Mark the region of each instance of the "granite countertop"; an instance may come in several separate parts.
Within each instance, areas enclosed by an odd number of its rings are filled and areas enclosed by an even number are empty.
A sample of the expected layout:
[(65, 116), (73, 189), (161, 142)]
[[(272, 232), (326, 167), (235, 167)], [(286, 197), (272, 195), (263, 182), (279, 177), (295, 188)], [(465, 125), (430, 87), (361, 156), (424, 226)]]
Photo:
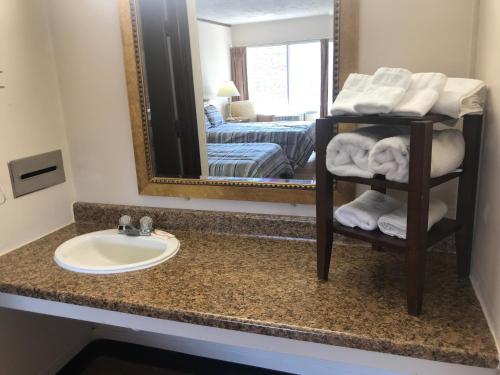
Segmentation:
[(269, 238), (258, 236), (174, 231), (181, 242), (181, 249), (174, 258), (154, 268), (129, 273), (109, 275), (87, 275), (73, 273), (59, 268), (53, 261), (53, 252), (59, 244), (77, 235), (106, 228), (99, 224), (78, 224), (71, 225), (19, 249), (0, 257), (0, 292), (8, 293), (164, 319), (262, 334), (473, 366), (496, 368), (498, 354), (487, 324), (469, 281), (457, 281), (454, 255), (439, 253), (430, 253), (429, 274), (424, 300), (423, 314), (418, 318), (406, 314), (403, 254), (372, 251), (369, 247), (350, 244), (339, 245), (335, 248), (329, 282), (319, 282), (316, 277), (315, 242), (310, 240)]

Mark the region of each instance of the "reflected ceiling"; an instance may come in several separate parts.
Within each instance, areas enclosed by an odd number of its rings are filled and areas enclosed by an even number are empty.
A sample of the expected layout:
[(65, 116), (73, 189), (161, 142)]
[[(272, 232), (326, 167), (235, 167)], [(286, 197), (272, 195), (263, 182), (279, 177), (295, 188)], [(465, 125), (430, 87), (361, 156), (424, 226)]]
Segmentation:
[(197, 6), (198, 18), (209, 20), (226, 24), (232, 24), (250, 23), (270, 21), (331, 14), (333, 13), (333, 0), (196, 0)]

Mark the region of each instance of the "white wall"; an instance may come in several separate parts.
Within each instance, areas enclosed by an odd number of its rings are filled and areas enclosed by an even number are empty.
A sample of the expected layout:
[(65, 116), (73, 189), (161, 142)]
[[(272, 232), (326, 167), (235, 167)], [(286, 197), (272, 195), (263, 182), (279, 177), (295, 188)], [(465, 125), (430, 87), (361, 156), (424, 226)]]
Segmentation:
[(498, 343), (500, 339), (500, 254), (498, 240), (498, 229), (500, 225), (500, 176), (499, 172), (500, 158), (500, 70), (500, 23), (500, 2), (496, 0), (481, 0), (479, 23), (478, 45), (476, 65), (476, 77), (486, 82), (489, 87), (489, 103), (486, 114), (486, 121), (484, 126), (483, 147), (480, 171), (480, 183), (478, 197), (478, 210), (476, 218), (476, 231), (474, 245), (472, 271), (472, 279), (476, 284), (476, 290), (481, 298)]
[(231, 71), (230, 50), (232, 42), (231, 28), (202, 21), (198, 21), (199, 50), (201, 65), (201, 70), (203, 85), (203, 91), (204, 99), (211, 99), (211, 103), (217, 106), (220, 110), (225, 108), (227, 102), (227, 98), (218, 97), (217, 94), (219, 88), (223, 82), (231, 80)]
[[(244, 47), (262, 46), (309, 41), (316, 41), (322, 39), (333, 39), (334, 23), (333, 16), (325, 15), (317, 16), (303, 17), (290, 19), (242, 24), (236, 24), (231, 27), (232, 33), (232, 42), (233, 46), (237, 47), (246, 46)], [(268, 110), (269, 106), (261, 105), (257, 103), (257, 110), (263, 113), (267, 113), (273, 109)]]
[(316, 40), (320, 39), (333, 37), (333, 16), (321, 16), (307, 17), (276, 21), (233, 25), (232, 28), (232, 36), (233, 46), (250, 46), (274, 44), (298, 41)]
[[(72, 218), (71, 204), (74, 200), (71, 169), (51, 42), (49, 38), (49, 31), (46, 0), (31, 1), (3, 0), (0, 6), (0, 70), (5, 71), (0, 76), (0, 85), (5, 85), (6, 89), (0, 89), (0, 183), (8, 198), (5, 204), (0, 206), (0, 253), (19, 246), (71, 222)], [(14, 200), (7, 165), (8, 161), (54, 150), (62, 149), (64, 158), (67, 182)]]

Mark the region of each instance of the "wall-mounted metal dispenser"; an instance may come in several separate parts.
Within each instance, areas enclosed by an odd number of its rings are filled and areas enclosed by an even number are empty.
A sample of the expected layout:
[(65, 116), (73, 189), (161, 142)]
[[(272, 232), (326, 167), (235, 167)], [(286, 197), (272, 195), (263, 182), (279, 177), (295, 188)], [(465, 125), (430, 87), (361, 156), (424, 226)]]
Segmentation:
[(14, 198), (15, 198), (65, 182), (65, 175), (61, 150), (55, 151), (16, 160), (12, 161), (8, 163), (11, 179)]

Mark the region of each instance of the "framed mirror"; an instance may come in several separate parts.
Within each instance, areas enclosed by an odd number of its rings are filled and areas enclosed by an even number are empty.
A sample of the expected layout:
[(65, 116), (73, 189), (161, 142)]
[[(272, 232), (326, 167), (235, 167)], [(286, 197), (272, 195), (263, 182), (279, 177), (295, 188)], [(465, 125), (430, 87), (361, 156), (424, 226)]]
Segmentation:
[[(120, 8), (124, 53), (139, 193), (146, 195), (247, 200), (298, 203), (313, 203), (315, 190), (315, 120), (328, 115), (329, 108), (345, 76), (356, 69), (357, 55), (357, 0), (290, 0), (284, 4), (271, 0), (250, 1), (220, 0), (120, 0)], [(354, 192), (340, 183), (336, 185), (336, 204), (352, 199)]]

